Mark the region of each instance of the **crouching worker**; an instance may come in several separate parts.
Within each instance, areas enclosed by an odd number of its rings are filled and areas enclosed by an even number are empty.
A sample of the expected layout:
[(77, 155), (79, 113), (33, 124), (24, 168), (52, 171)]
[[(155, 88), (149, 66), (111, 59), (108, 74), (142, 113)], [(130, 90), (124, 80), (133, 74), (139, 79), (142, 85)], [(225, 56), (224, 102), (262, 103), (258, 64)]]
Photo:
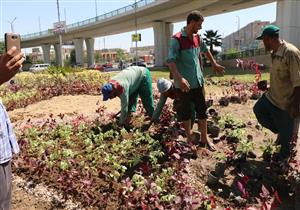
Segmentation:
[[(176, 106), (177, 102), (176, 97), (176, 90), (172, 81), (163, 78), (159, 78), (157, 82), (157, 88), (160, 94), (161, 94), (158, 102), (153, 114), (152, 118), (151, 123), (156, 122), (158, 122), (163, 108), (168, 98), (169, 98), (175, 101), (173, 101), (173, 106), (176, 111)], [(195, 119), (195, 115), (196, 114), (192, 115), (192, 126), (194, 123)], [(177, 116), (177, 118), (180, 122), (181, 121), (180, 116)]]
[[(161, 94), (155, 110), (153, 114), (151, 122), (149, 126), (154, 122), (158, 122), (159, 120), (160, 115), (165, 104), (167, 99), (170, 98), (174, 100), (173, 105), (174, 108), (176, 112), (176, 117), (179, 122), (182, 122), (184, 116), (180, 115), (177, 110), (181, 108), (181, 101), (179, 100), (178, 91), (174, 86), (173, 82), (163, 78), (160, 78), (157, 82), (157, 86), (158, 90)], [(216, 150), (211, 142), (209, 142), (206, 137), (206, 139), (203, 138), (200, 143), (199, 145), (205, 147), (207, 147), (210, 151), (214, 151)], [(192, 129), (195, 119), (196, 115), (195, 108), (193, 104), (191, 104), (191, 127)], [(198, 140), (193, 139), (198, 137), (196, 135), (191, 135), (187, 140), (187, 141), (194, 142)], [(199, 124), (198, 127), (199, 129)]]
[(291, 156), (290, 143), (294, 133), (298, 134), (298, 120), (294, 120), (300, 117), (300, 51), (293, 45), (279, 38), (279, 33), (280, 29), (274, 25), (268, 25), (263, 30), (261, 35), (256, 39), (262, 40), (265, 46), (266, 50), (271, 52), (271, 57), (272, 67), (270, 71), (270, 87), (260, 99), (256, 103), (254, 107), (254, 112), (259, 123), (273, 132), (278, 134), (277, 142), (276, 143), (281, 146), (279, 154), (274, 156), (273, 160), (282, 161), (286, 160)]
[(148, 116), (151, 118), (153, 114), (154, 110), (154, 101), (152, 91), (152, 78), (150, 72), (147, 68), (143, 67), (132, 66), (125, 69), (109, 80), (109, 82), (102, 87), (103, 101), (107, 101), (108, 99), (112, 99), (116, 97), (119, 97), (121, 101), (121, 113), (119, 123), (120, 125), (124, 125), (130, 122), (132, 112), (136, 112), (136, 108), (138, 99), (138, 96), (140, 96), (144, 107)]

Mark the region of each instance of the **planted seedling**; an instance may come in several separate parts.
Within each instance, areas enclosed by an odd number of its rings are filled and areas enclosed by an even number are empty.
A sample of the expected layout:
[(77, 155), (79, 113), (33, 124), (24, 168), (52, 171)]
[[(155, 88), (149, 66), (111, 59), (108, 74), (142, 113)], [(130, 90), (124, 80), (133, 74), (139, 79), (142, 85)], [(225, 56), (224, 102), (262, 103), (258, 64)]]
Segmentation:
[(276, 145), (274, 141), (272, 141), (274, 140), (269, 138), (269, 139), (266, 140), (264, 145), (263, 145), (259, 147), (261, 150), (263, 154), (262, 156), (264, 161), (269, 162), (271, 161), (271, 158), (274, 153), (278, 153), (280, 150), (281, 145), (280, 147), (280, 145)]
[(246, 160), (247, 155), (248, 157), (249, 152), (251, 152), (255, 149), (254, 142), (250, 141), (247, 140), (247, 139), (243, 139), (238, 143), (237, 147), (236, 152), (239, 156), (239, 159), (242, 161)]

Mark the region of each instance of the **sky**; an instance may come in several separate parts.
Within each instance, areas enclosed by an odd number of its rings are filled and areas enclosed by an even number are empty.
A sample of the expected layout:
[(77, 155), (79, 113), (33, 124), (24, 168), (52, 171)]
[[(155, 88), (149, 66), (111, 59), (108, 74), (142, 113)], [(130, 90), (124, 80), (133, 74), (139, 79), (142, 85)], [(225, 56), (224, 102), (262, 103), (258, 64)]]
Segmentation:
[[(22, 35), (46, 30), (53, 27), (53, 23), (58, 21), (57, 4), (57, 0), (0, 0), (0, 34), (4, 34), (6, 32), (11, 32), (11, 26), (13, 26), (14, 32)], [(199, 33), (201, 34), (205, 32), (205, 30), (217, 30), (223, 36), (229, 35), (238, 29), (238, 20), (239, 18), (241, 28), (251, 22), (257, 20), (274, 22), (276, 18), (276, 3), (272, 3), (264, 5), (237, 11), (218, 15), (206, 17), (201, 30)], [(66, 20), (66, 23), (69, 24), (91, 18), (96, 16), (96, 7), (97, 9), (97, 14), (100, 15), (120, 8), (134, 3), (134, 0), (59, 0), (60, 16), (60, 20)], [(104, 42), (106, 48), (121, 48), (129, 50), (129, 48), (135, 46), (131, 41), (131, 35), (135, 32), (128, 32), (121, 34), (96, 38), (95, 41), (95, 49), (102, 49), (104, 46)], [(153, 28), (138, 30), (142, 37), (142, 41), (138, 43), (138, 46), (143, 46), (154, 45), (154, 41)], [(180, 30), (185, 25), (185, 21), (183, 22), (174, 23), (174, 33)]]

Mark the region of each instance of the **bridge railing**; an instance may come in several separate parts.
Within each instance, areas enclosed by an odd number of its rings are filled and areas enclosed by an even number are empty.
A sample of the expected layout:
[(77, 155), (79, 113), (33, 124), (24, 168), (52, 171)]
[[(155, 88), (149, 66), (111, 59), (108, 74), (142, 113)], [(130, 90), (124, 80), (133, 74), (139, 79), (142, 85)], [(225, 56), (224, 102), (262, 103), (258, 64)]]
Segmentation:
[(240, 58), (251, 57), (262, 55), (266, 55), (267, 53), (265, 49), (266, 48), (261, 48), (259, 49), (251, 49), (243, 51), (232, 53), (227, 53), (218, 56), (222, 59), (220, 60), (228, 60)]
[[(134, 4), (120, 8), (116, 10), (109, 12), (99, 16), (88, 19), (71, 24), (67, 25), (66, 26), (66, 32), (74, 30), (85, 25), (87, 25), (98, 22), (103, 22), (113, 17), (135, 10), (135, 7), (140, 8), (148, 5), (158, 0), (141, 0), (137, 2), (136, 3), (136, 7), (135, 4)], [(53, 35), (53, 29), (50, 29), (43, 31), (29, 34), (21, 35), (21, 40), (26, 40), (34, 38), (39, 38)]]

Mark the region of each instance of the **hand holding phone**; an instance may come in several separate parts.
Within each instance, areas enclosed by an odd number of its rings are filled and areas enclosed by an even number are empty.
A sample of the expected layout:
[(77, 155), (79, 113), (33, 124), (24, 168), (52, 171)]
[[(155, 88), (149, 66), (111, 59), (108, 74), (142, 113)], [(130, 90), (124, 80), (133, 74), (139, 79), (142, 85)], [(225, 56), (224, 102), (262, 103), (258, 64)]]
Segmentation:
[(20, 36), (11, 34), (5, 34), (5, 42), (6, 52), (4, 55), (0, 56), (0, 85), (12, 78), (19, 70), (21, 68), (22, 64), (24, 61), (24, 57), (23, 53), (19, 52), (21, 51), (20, 44)]
[(20, 35), (18, 34), (9, 33), (5, 33), (5, 49), (7, 53), (12, 47), (16, 47), (16, 50), (13, 52), (12, 57), (16, 56), (17, 55), (21, 52), (20, 39)]

